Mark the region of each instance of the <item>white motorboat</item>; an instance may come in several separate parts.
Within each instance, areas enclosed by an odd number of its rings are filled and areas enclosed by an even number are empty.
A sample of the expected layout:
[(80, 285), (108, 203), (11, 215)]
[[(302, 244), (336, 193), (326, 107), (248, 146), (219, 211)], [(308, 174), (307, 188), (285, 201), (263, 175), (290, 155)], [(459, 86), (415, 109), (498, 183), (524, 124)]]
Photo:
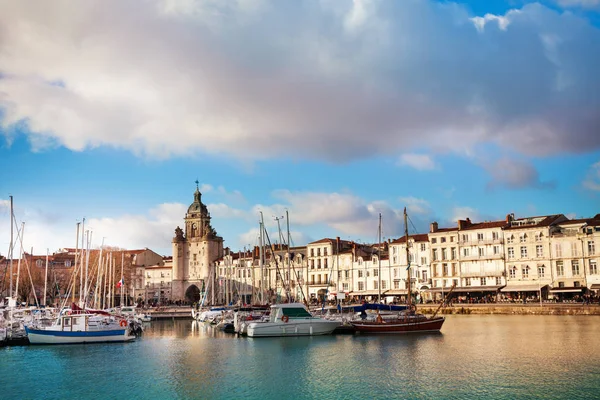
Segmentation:
[(303, 304), (299, 303), (285, 303), (271, 306), (270, 319), (265, 322), (252, 322), (247, 325), (247, 335), (250, 337), (271, 337), (294, 336), (305, 336), (324, 335), (331, 334), (341, 323), (338, 321), (331, 321), (316, 317), (311, 314)]
[(107, 316), (83, 313), (72, 314), (64, 313), (57, 318), (55, 322), (51, 326), (43, 327), (25, 326), (25, 327), (30, 344), (75, 344), (105, 342), (125, 342), (135, 339), (135, 335), (131, 334), (129, 325), (126, 320)]

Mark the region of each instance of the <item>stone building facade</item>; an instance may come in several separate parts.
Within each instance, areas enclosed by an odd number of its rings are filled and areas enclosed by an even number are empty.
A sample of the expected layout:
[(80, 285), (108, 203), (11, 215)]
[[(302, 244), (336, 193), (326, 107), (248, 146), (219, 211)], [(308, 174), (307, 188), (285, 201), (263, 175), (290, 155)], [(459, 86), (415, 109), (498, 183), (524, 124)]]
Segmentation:
[(211, 225), (211, 218), (207, 208), (201, 201), (201, 194), (197, 186), (194, 196), (194, 200), (188, 209), (184, 219), (184, 230), (178, 226), (175, 231), (175, 235), (172, 241), (173, 257), (173, 265), (172, 300), (199, 301), (200, 292), (206, 289), (208, 285), (214, 285), (214, 282), (209, 283), (209, 276), (215, 276), (211, 269), (217, 260), (223, 257), (223, 238), (217, 235), (216, 231)]

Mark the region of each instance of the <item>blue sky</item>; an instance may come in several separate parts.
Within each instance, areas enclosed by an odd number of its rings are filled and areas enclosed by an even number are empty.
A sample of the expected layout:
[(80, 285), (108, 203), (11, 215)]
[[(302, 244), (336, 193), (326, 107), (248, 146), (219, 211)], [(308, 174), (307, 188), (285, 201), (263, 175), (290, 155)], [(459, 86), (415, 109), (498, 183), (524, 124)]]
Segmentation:
[(392, 239), (402, 235), (402, 208), (408, 206), (412, 232), (426, 232), (431, 221), (452, 227), (460, 217), (477, 221), (503, 219), (508, 212), (520, 217), (559, 213), (574, 217), (588, 217), (600, 213), (600, 0), (401, 1), (188, 1), (180, 0), (132, 1), (38, 2), (0, 0), (2, 35), (0, 42), (0, 213), (0, 254), (6, 255), (9, 243), (8, 197), (14, 195), (16, 220), (26, 223), (22, 246), (39, 254), (75, 245), (76, 223), (85, 217), (95, 247), (103, 243), (124, 248), (148, 247), (168, 256), (175, 226), (181, 225), (198, 179), (215, 228), (233, 250), (256, 245), (260, 210), (273, 238), (277, 236), (275, 219), (289, 213), (293, 244), (299, 245), (328, 236), (375, 243), (380, 212), (383, 216), (383, 237)]

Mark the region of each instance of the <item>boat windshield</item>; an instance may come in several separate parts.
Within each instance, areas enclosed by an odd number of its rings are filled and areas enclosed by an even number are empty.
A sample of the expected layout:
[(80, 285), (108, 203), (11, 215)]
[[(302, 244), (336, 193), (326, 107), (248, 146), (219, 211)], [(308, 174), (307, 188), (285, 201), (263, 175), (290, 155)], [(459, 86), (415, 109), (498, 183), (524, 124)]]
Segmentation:
[(312, 317), (312, 316), (306, 309), (298, 307), (299, 308), (282, 308), (282, 314), (291, 318), (301, 318)]

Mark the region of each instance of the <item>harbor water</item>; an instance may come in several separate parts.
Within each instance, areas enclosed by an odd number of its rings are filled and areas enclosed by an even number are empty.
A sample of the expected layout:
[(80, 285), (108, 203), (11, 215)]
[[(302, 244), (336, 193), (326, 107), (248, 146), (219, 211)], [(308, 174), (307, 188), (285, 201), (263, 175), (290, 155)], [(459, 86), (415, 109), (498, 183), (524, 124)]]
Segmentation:
[(13, 399), (266, 399), (528, 399), (583, 399), (600, 398), (600, 318), (593, 316), (555, 316), (449, 315), (441, 334), (393, 335), (345, 335), (292, 338), (244, 338), (218, 331), (209, 325), (188, 320), (153, 321), (147, 328), (142, 338), (130, 343), (10, 347), (0, 349), (0, 398)]

